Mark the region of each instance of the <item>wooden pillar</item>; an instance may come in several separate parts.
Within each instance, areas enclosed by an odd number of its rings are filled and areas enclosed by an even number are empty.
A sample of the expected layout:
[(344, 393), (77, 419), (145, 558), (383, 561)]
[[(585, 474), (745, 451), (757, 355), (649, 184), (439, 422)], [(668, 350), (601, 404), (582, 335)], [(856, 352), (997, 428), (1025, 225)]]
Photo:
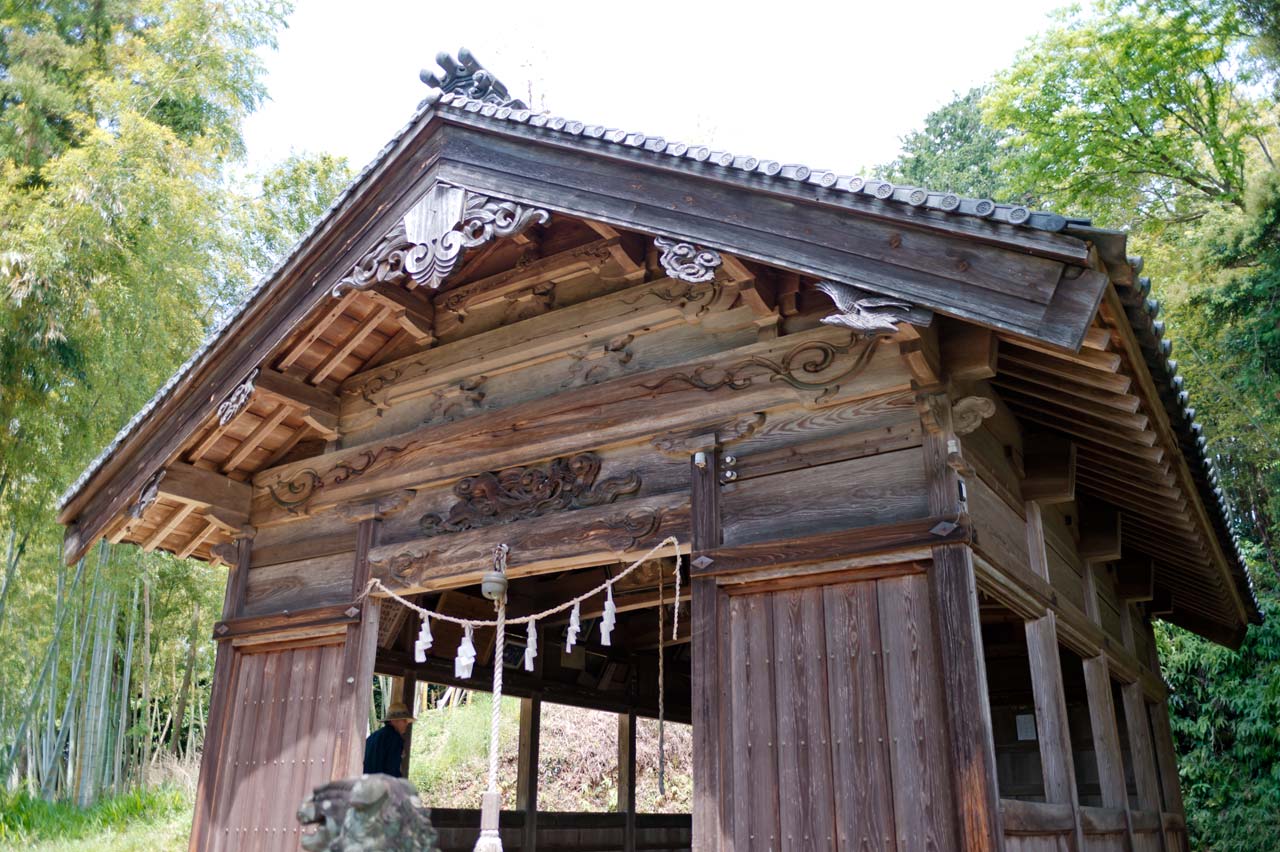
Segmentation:
[[(995, 852), (1002, 848), (995, 755), (979, 617), (976, 583), (971, 552), (966, 544), (934, 546), (928, 580), (935, 624), (950, 736), (953, 783), (960, 826), (960, 848), (966, 852)], [(943, 393), (929, 393), (919, 396), (924, 431), (923, 452), (931, 515), (958, 518), (963, 510), (961, 481), (951, 462), (960, 462), (960, 444), (952, 429), (950, 399)]]
[(524, 813), (523, 837), (521, 847), (522, 852), (533, 852), (536, 848), (538, 779), (541, 699), (537, 697), (520, 699), (519, 746), (517, 772), (517, 809)]
[(1136, 682), (1123, 685), (1122, 690), (1126, 723), (1128, 731), (1130, 751), (1140, 809), (1147, 811), (1162, 811), (1161, 798), (1155, 756), (1145, 698), (1141, 684)]
[[(415, 675), (411, 673), (393, 680), (392, 695), (392, 703), (399, 701), (406, 704), (411, 715), (416, 715), (417, 680)], [(403, 778), (408, 778), (411, 762), (411, 749), (413, 730), (412, 724), (405, 732), (403, 736), (403, 747), (400, 771)]]
[[(236, 655), (230, 642), (218, 641), (216, 648), (213, 681), (201, 760), (189, 847), (191, 852), (199, 852), (212, 844), (209, 835), (219, 780), (223, 766), (222, 757), (227, 728), (233, 710), (229, 706), (231, 686), (235, 679)], [(223, 621), (236, 617), (243, 609), (252, 549), (252, 538), (242, 537), (235, 542), (235, 560), (230, 569), (224, 594)]]
[(1165, 810), (1181, 815), (1185, 813), (1180, 788), (1180, 783), (1170, 725), (1167, 702), (1162, 702), (1150, 708), (1155, 750), (1165, 801)]
[[(725, 810), (731, 806), (732, 793), (729, 778), (722, 777), (721, 762), (725, 756), (720, 739), (723, 733), (720, 661), (725, 652), (719, 633), (721, 593), (714, 578), (692, 579), (691, 622), (691, 650), (693, 746), (693, 848), (701, 852), (713, 852), (724, 849), (730, 822)], [(707, 449), (691, 457), (692, 558), (695, 563), (701, 552), (714, 548), (721, 543), (721, 521), (718, 478), (718, 459), (712, 444)]]
[(1097, 762), (1103, 807), (1127, 810), (1128, 805), (1123, 762), (1120, 746), (1108, 665), (1104, 655), (1083, 660), (1083, 665), (1095, 752)]
[(618, 758), (619, 774), (617, 810), (626, 815), (623, 852), (635, 852), (636, 848), (636, 728), (637, 718), (634, 712), (618, 714)]
[[(360, 621), (348, 626), (338, 692), (338, 724), (332, 763), (332, 777), (336, 779), (359, 773), (363, 763), (363, 750), (371, 699), (371, 686), (376, 652), (380, 614), (380, 600), (368, 596), (359, 604), (352, 604), (360, 610)], [(369, 550), (376, 544), (380, 520), (369, 518), (359, 522), (357, 529), (355, 560), (351, 590), (353, 600), (363, 593), (370, 577)]]
[[(1025, 630), (1035, 705), (1037, 729), (1046, 802), (1072, 805), (1075, 827), (1075, 849), (1084, 850), (1084, 841), (1080, 816), (1074, 761), (1061, 667), (1060, 652), (1056, 628), (1056, 615), (1051, 611), (1040, 618), (1026, 622)], [(1047, 553), (1043, 529), (1042, 508), (1038, 501), (1030, 500), (1025, 503), (1026, 529), (1029, 557), (1032, 570), (1047, 581), (1049, 577)]]

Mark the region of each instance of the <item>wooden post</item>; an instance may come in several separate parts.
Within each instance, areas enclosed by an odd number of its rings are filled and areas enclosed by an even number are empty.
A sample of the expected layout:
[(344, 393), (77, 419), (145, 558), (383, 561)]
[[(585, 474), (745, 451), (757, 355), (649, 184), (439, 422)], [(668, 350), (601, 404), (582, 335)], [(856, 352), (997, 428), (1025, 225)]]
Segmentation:
[[(411, 715), (416, 715), (417, 678), (414, 674), (410, 673), (393, 680), (392, 695), (392, 703), (399, 701), (406, 704)], [(412, 724), (405, 732), (403, 736), (403, 747), (400, 770), (402, 778), (408, 778), (411, 762), (411, 749), (413, 729)]]
[[(380, 600), (368, 596), (359, 604), (352, 604), (360, 610), (360, 621), (347, 627), (347, 631), (338, 694), (337, 727), (331, 772), (334, 779), (356, 774), (362, 764), (363, 750), (371, 697), (371, 684), (376, 653), (380, 612)], [(377, 542), (380, 520), (369, 518), (359, 522), (357, 529), (355, 559), (351, 591), (353, 600), (364, 592), (370, 575), (368, 551)]]
[(1026, 623), (1025, 628), (1035, 706), (1037, 728), (1046, 802), (1068, 804), (1072, 807), (1075, 823), (1076, 849), (1083, 850), (1084, 844), (1079, 817), (1078, 794), (1056, 629), (1056, 615), (1051, 612), (1042, 617)]
[(633, 712), (618, 714), (618, 753), (619, 775), (617, 810), (626, 814), (624, 834), (624, 852), (635, 852), (636, 848), (636, 729), (637, 715)]
[(520, 699), (519, 746), (517, 772), (517, 809), (524, 812), (523, 838), (521, 846), (522, 852), (534, 852), (536, 846), (538, 806), (537, 802), (541, 701), (539, 697)]
[[(213, 679), (205, 737), (198, 777), (197, 793), (189, 842), (189, 852), (198, 852), (209, 847), (212, 842), (208, 835), (211, 825), (219, 778), (223, 765), (222, 757), (225, 734), (233, 708), (229, 706), (231, 686), (236, 677), (237, 657), (230, 641), (217, 642)], [(233, 618), (242, 612), (253, 543), (252, 538), (242, 537), (236, 541), (235, 563), (228, 576), (222, 612), (222, 620)]]
[[(972, 554), (966, 544), (934, 546), (928, 576), (950, 734), (951, 768), (961, 834), (959, 847), (967, 852), (995, 852), (1002, 849), (995, 757)], [(958, 518), (963, 510), (960, 479), (951, 462), (961, 462), (959, 443), (952, 429), (950, 401), (944, 393), (928, 393), (918, 397), (924, 428), (923, 452), (931, 515)]]
[(1185, 813), (1180, 788), (1180, 782), (1176, 760), (1176, 754), (1171, 734), (1167, 702), (1162, 702), (1150, 708), (1154, 739), (1154, 746), (1165, 799), (1164, 810), (1181, 815)]
[[(719, 634), (719, 601), (721, 593), (714, 578), (697, 578), (692, 581), (691, 620), (691, 654), (694, 785), (692, 824), (694, 849), (700, 852), (715, 852), (722, 849), (730, 823), (724, 810), (730, 806), (731, 790), (723, 788), (721, 768), (722, 700), (720, 693), (720, 660), (723, 651)], [(721, 524), (718, 477), (718, 460), (713, 446), (691, 457), (692, 558), (696, 563), (700, 553), (718, 546), (721, 540)]]
[[(1034, 696), (1038, 736), (1046, 802), (1072, 805), (1075, 827), (1075, 849), (1084, 849), (1074, 762), (1061, 668), (1060, 652), (1056, 629), (1056, 615), (1051, 611), (1041, 618), (1025, 623), (1025, 629)], [(1027, 543), (1031, 568), (1042, 578), (1049, 580), (1048, 561), (1043, 527), (1042, 508), (1038, 500), (1025, 501)]]
[(1128, 802), (1116, 717), (1113, 702), (1109, 670), (1105, 656), (1101, 655), (1083, 661), (1091, 724), (1102, 798), (1104, 807), (1127, 810)]
[(1160, 791), (1150, 725), (1142, 684), (1134, 682), (1122, 685), (1122, 691), (1131, 757), (1140, 808), (1145, 811), (1162, 811)]

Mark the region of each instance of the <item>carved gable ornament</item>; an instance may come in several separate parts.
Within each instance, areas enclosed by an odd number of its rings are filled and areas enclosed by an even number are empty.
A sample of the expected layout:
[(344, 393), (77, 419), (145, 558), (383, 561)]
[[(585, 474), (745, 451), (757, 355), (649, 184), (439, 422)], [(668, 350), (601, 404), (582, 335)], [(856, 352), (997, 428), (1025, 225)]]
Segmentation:
[(379, 284), (438, 289), (453, 271), (465, 251), (488, 243), (498, 238), (516, 236), (535, 224), (545, 224), (551, 217), (547, 210), (472, 192), (463, 188), (438, 182), (404, 215), (399, 223), (362, 256), (333, 288), (333, 296), (339, 297), (352, 290), (367, 290)]

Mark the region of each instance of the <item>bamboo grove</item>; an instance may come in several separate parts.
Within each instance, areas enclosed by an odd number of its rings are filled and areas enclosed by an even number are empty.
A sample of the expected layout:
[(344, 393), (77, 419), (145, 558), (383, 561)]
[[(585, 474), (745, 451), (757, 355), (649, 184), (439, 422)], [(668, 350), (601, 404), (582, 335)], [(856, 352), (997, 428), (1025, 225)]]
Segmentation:
[(187, 355), (247, 286), (350, 178), (345, 161), (297, 155), (266, 174), (233, 180), (232, 168), (243, 168), (240, 122), (264, 97), (256, 49), (272, 43), (290, 8), (268, 0), (225, 3), (110, 0), (104, 3), (7, 4), (0, 13), (0, 419), (0, 756), (0, 777), (8, 791), (86, 805), (195, 766), (206, 713), (212, 654), (209, 637), (226, 573), (161, 554), (102, 546), (76, 565), (62, 566), (53, 505), (70, 480)]

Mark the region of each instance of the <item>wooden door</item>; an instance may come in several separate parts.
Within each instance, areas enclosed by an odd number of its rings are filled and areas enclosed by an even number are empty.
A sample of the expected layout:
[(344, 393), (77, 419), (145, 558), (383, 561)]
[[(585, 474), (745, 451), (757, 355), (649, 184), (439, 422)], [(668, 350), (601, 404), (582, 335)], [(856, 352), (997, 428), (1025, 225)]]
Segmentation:
[[(729, 593), (704, 582), (695, 588), (694, 661), (696, 686), (695, 765), (713, 755), (719, 771), (695, 776), (696, 848), (726, 850), (945, 850), (957, 847), (945, 710), (926, 576), (915, 574), (791, 590)], [(714, 606), (696, 597), (715, 594)]]
[(218, 682), (221, 672), (215, 672), (215, 695), (225, 690), (219, 719), (212, 719), (202, 767), (198, 808), (190, 846), (196, 850), (299, 850), (298, 806), (316, 786), (359, 771), (360, 766), (350, 766), (353, 751), (345, 745), (353, 729), (364, 730), (365, 718), (354, 714), (342, 697), (345, 642), (249, 653), (223, 644), (218, 656), (227, 655), (225, 685)]

